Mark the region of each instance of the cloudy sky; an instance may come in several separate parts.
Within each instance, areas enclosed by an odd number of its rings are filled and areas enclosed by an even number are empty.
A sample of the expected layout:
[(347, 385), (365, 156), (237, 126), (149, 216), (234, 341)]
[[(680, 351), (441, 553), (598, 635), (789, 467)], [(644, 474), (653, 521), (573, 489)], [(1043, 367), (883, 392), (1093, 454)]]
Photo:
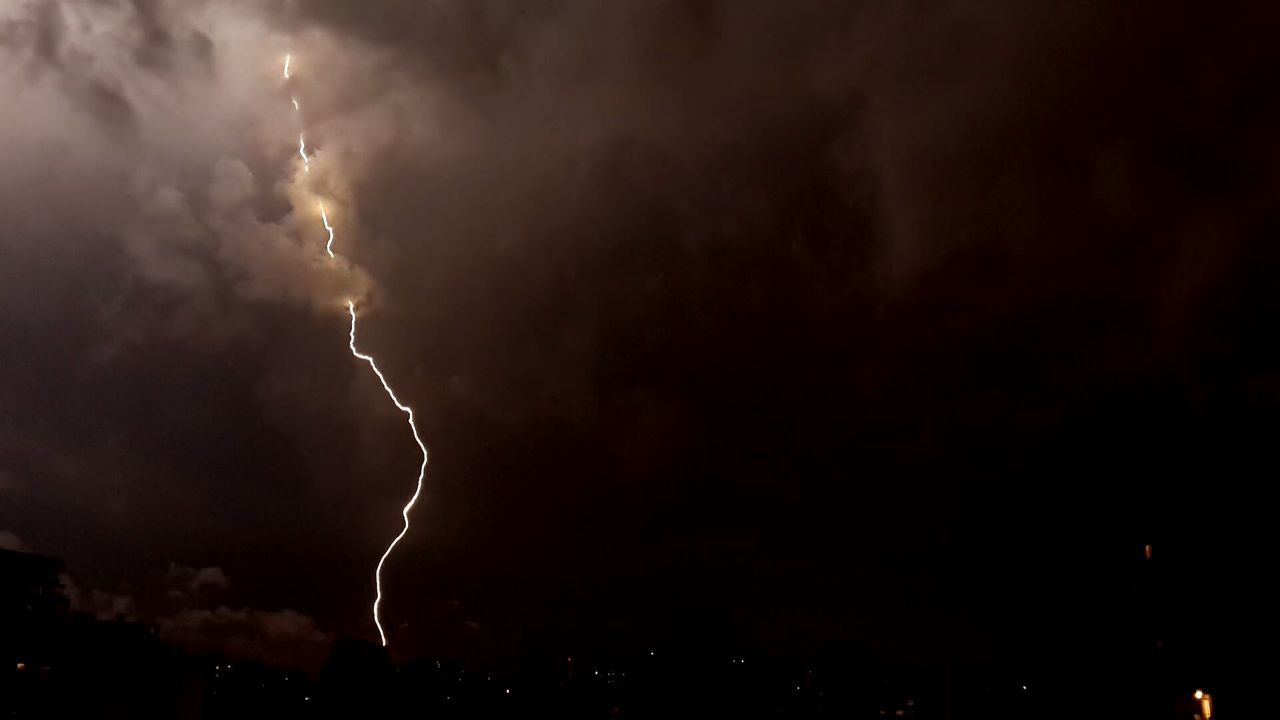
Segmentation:
[[(403, 652), (482, 656), (588, 641), (619, 648), (652, 637), (692, 607), (722, 611), (746, 646), (791, 652), (840, 636), (980, 652), (1000, 637), (1001, 612), (1056, 582), (1076, 593), (1076, 576), (1152, 539), (1184, 548), (1208, 526), (1224, 544), (1251, 537), (1246, 498), (1270, 467), (1280, 382), (1274, 341), (1280, 154), (1273, 7), (1249, 2), (1230, 14), (1179, 3), (1029, 5), (1023, 2), (468, 1), (16, 0), (0, 8), (0, 546), (63, 556), (87, 609), (133, 614), (186, 643), (220, 633), (259, 656), (346, 634), (371, 639), (372, 567), (398, 527), (419, 459), (403, 419), (347, 347), (346, 298), (361, 302), (360, 341), (415, 410), (433, 458), (414, 528), (387, 568), (387, 622)], [(336, 227), (336, 262), (325, 255), (320, 199)], [(296, 140), (303, 126), (313, 162), (303, 173)], [(280, 77), (284, 54), (293, 53), (291, 82)]]

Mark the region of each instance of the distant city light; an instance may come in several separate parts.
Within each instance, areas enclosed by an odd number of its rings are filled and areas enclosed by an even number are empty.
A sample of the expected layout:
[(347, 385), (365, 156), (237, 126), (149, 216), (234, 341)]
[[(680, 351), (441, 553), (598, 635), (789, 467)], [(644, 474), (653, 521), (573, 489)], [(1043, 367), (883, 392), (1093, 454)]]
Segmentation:
[(1198, 689), (1195, 694), (1196, 699), (1200, 701), (1201, 707), (1201, 714), (1202, 720), (1211, 720), (1213, 711), (1212, 706), (1212, 696)]

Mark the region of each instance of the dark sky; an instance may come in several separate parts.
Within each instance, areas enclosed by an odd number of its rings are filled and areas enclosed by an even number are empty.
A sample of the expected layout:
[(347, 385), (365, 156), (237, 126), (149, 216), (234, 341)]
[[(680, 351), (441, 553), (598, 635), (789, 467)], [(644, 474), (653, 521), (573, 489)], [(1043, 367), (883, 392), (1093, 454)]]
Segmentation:
[[(412, 487), (418, 456), (402, 417), (347, 349), (344, 297), (362, 297), (360, 340), (415, 409), (432, 455), (425, 499), (387, 571), (389, 625), (402, 652), (488, 657), (545, 645), (622, 648), (663, 638), (692, 609), (721, 613), (746, 649), (802, 653), (844, 636), (909, 655), (984, 654), (1022, 613), (1058, 614), (1145, 541), (1215, 564), (1262, 536), (1280, 397), (1276, 342), (1280, 161), (1275, 4), (920, 2), (340, 0), (286, 3), (271, 12), (244, 0), (19, 0), (0, 11), (0, 542), (66, 558), (81, 607), (154, 621), (179, 640), (231, 635), (242, 652), (287, 656), (334, 635), (371, 637), (372, 571)], [(331, 207), (344, 260), (328, 264), (315, 201)], [(315, 171), (301, 174), (290, 91), (300, 99)], [(279, 62), (293, 51), (295, 83), (282, 86)]]

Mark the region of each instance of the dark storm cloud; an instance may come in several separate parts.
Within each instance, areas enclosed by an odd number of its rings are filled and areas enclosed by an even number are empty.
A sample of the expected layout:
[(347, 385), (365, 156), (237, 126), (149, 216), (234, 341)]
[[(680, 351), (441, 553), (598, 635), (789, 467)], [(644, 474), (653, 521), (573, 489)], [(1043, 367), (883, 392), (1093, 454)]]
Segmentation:
[(0, 25), (0, 38), (4, 40), (13, 57), (24, 59), (34, 78), (50, 74), (65, 87), (67, 95), (75, 100), (80, 109), (89, 114), (110, 134), (126, 138), (133, 136), (138, 131), (134, 108), (116, 83), (94, 75), (82, 57), (65, 58), (65, 42), (67, 31), (67, 22), (58, 3), (51, 1), (29, 4), (30, 11), (27, 16), (9, 20)]
[[(1103, 486), (1083, 469), (1107, 454), (1179, 465), (1158, 438), (1199, 436), (1231, 384), (1264, 368), (1218, 365), (1224, 356), (1250, 357), (1274, 298), (1246, 257), (1266, 250), (1274, 107), (1262, 79), (1275, 63), (1251, 14), (1215, 14), (1187, 5), (1134, 6), (716, 2), (347, 4), (300, 4), (292, 26), (352, 35), (376, 48), (383, 73), (417, 78), (422, 101), (361, 99), (387, 128), (350, 144), (352, 183), (368, 238), (354, 251), (389, 297), (367, 335), (420, 404), (434, 450), (432, 497), (406, 556), (424, 556), (417, 582), (431, 594), (455, 584), (517, 633), (522, 612), (545, 620), (576, 581), (605, 597), (652, 598), (631, 568), (653, 567), (656, 588), (680, 587), (689, 550), (726, 535), (755, 572), (687, 586), (710, 604), (819, 605), (827, 615), (882, 580), (959, 535), (984, 548), (996, 499), (1020, 492), (1028, 508), (1072, 496), (1032, 537), (1050, 542)], [(1144, 483), (1108, 485), (1116, 516), (1141, 505)], [(1121, 529), (1100, 518), (1101, 533), (1145, 533), (1154, 518)], [(491, 600), (518, 586), (530, 610)], [(1235, 317), (1227, 334), (1209, 328), (1220, 311)], [(629, 583), (606, 591), (611, 566)], [(875, 550), (888, 533), (902, 549)], [(828, 572), (836, 558), (857, 570)], [(1183, 421), (1166, 425), (1170, 402)]]
[(141, 38), (134, 51), (134, 58), (141, 66), (155, 66), (163, 63), (173, 44), (173, 40), (169, 29), (161, 16), (162, 6), (161, 0), (130, 0), (140, 32)]
[(136, 136), (137, 131), (136, 114), (132, 105), (119, 89), (112, 87), (102, 80), (94, 79), (86, 79), (75, 94), (84, 108), (89, 113), (112, 134), (128, 137)]
[[(343, 296), (361, 297), (367, 284), (357, 269), (319, 262), (319, 229), (294, 216), (290, 187), (296, 131), (276, 82), (275, 50), (260, 23), (236, 9), (204, 17), (176, 3), (23, 3), (0, 8), (0, 86), (8, 100), (0, 110), (0, 219), (4, 261), (0, 270), (4, 377), (0, 381), (0, 471), (4, 476), (1, 526), (42, 552), (65, 555), (87, 601), (112, 589), (132, 586), (140, 617), (168, 613), (162, 581), (168, 564), (219, 545), (224, 560), (244, 519), (227, 520), (245, 500), (226, 490), (237, 485), (280, 489), (256, 473), (277, 471), (280, 483), (293, 484), (295, 475), (278, 471), (295, 460), (290, 442), (269, 426), (291, 426), (317, 406), (292, 396), (287, 410), (266, 421), (254, 409), (273, 375), (293, 374), (300, 348), (323, 348), (314, 364), (335, 375), (302, 382), (339, 388), (328, 402), (346, 407), (345, 327), (336, 305)], [(254, 73), (242, 73), (233, 53), (222, 59), (213, 39), (222, 47), (252, 48)], [(277, 509), (306, 499), (296, 488), (250, 506)], [(218, 582), (214, 566), (195, 578), (206, 593)], [(297, 332), (326, 340), (270, 345)], [(260, 109), (227, 97), (267, 98)], [(86, 609), (107, 614), (115, 603), (104, 600)], [(312, 213), (314, 204), (305, 196), (295, 201)], [(278, 113), (263, 111), (272, 100), (281, 103)], [(251, 606), (263, 596), (251, 595), (239, 604)], [(262, 147), (263, 136), (280, 147)]]
[[(1274, 405), (1276, 382), (1263, 341), (1277, 305), (1271, 279), (1276, 149), (1266, 6), (1212, 13), (1179, 3), (1104, 7), (1015, 3), (645, 2), (321, 2), (255, 9), (230, 2), (210, 25), (185, 19), (204, 4), (132, 2), (119, 45), (130, 69), (101, 75), (69, 60), (72, 30), (46, 4), (0, 33), (9, 51), (72, 78), (65, 91), (96, 120), (87, 130), (59, 120), (57, 142), (20, 154), (38, 132), (0, 110), (0, 131), (22, 161), (0, 169), (0, 213), (22, 221), (21, 266), (1, 296), (24, 311), (3, 319), (5, 365), (26, 367), (0, 385), (0, 451), (19, 488), (5, 493), (44, 519), (72, 510), (76, 530), (42, 531), (5, 513), (0, 528), (91, 549), (90, 537), (116, 537), (111, 574), (163, 573), (174, 558), (150, 548), (162, 538), (235, 578), (236, 606), (293, 607), (329, 626), (366, 633), (369, 572), (413, 477), (413, 443), (376, 384), (346, 357), (343, 318), (310, 311), (349, 287), (374, 287), (359, 271), (326, 275), (312, 254), (314, 218), (283, 216), (286, 195), (295, 129), (275, 80), (279, 55), (292, 48), (321, 188), (338, 196), (341, 250), (378, 283), (360, 337), (418, 412), (434, 461), (413, 532), (390, 566), (392, 624), (434, 650), (478, 653), (576, 623), (584, 636), (642, 634), (674, 606), (728, 606), (761, 642), (804, 641), (803, 615), (823, 637), (883, 614), (885, 629), (934, 619), (899, 610), (922, 597), (948, 597), (957, 635), (987, 620), (963, 610), (996, 595), (991, 567), (1042, 548), (1055, 552), (1077, 523), (1120, 534), (1106, 513), (1139, 507), (1150, 488), (1208, 464), (1210, 425), (1231, 436)], [(223, 608), (170, 617), (171, 636), (232, 634), (252, 649), (271, 618)], [(141, 109), (140, 78), (161, 77), (187, 94)], [(118, 153), (98, 135), (129, 127), (142, 150)], [(1029, 513), (1056, 508), (1038, 528), (998, 509), (1010, 497)], [(38, 198), (75, 198), (76, 213)], [(36, 172), (47, 157), (62, 176)]]
[[(132, 139), (138, 132), (137, 112), (116, 79), (100, 77), (91, 57), (67, 48), (68, 22), (61, 3), (49, 0), (44, 2), (28, 3), (17, 6), (27, 13), (0, 23), (0, 39), (4, 39), (12, 58), (24, 60), (33, 77), (38, 80), (46, 75), (62, 85), (67, 95), (108, 133), (119, 139)], [(139, 52), (157, 39), (153, 37), (137, 47)]]
[[(574, 386), (602, 360), (605, 324), (664, 301), (686, 322), (729, 323), (737, 335), (743, 315), (777, 307), (830, 314), (834, 332), (840, 313), (901, 301), (894, 311), (934, 313), (949, 301), (978, 322), (1004, 322), (1013, 304), (1046, 302), (1146, 264), (1159, 277), (1179, 253), (1130, 244), (1198, 222), (1194, 215), (1216, 212), (1212, 197), (1172, 208), (1199, 170), (1192, 165), (1157, 167), (1184, 142), (1216, 142), (1226, 134), (1195, 120), (1216, 104), (1202, 75), (1229, 75), (1262, 59), (1222, 57), (1225, 30), (1179, 49), (1198, 28), (1199, 12), (1179, 9), (1160, 27), (1145, 27), (1145, 9), (1026, 8), (1017, 4), (971, 7), (941, 3), (889, 8), (863, 4), (799, 3), (781, 11), (773, 3), (539, 3), (519, 7), (497, 2), (430, 5), (310, 3), (307, 19), (369, 41), (396, 58), (386, 63), (426, 79), (426, 94), (443, 96), (440, 126), (425, 139), (395, 127), (374, 156), (356, 185), (361, 212), (397, 266), (384, 265), (371, 246), (369, 263), (428, 314), (414, 320), (459, 321), (458, 340), (503, 344), (507, 352), (458, 348), (510, 378), (484, 383), (462, 372), (453, 386), (476, 394), (506, 384), (519, 394), (493, 403), (508, 413), (539, 406), (526, 391), (570, 374)], [(1133, 321), (1147, 323), (1169, 280), (1153, 276), (1117, 287), (1109, 300), (1126, 305)], [(576, 388), (540, 388), (573, 408)], [(1121, 36), (1138, 27), (1144, 40), (1131, 46)], [(1038, 286), (1040, 277), (1063, 279), (1059, 286)], [(1162, 58), (1182, 52), (1180, 63), (1165, 65)]]
[(34, 28), (34, 45), (33, 50), (36, 58), (53, 66), (59, 66), (61, 62), (61, 50), (62, 38), (65, 32), (65, 24), (60, 12), (57, 3), (51, 1), (42, 3), (36, 6), (33, 20)]
[[(40, 0), (14, 4), (18, 10), (17, 17), (10, 19), (5, 30), (0, 36), (12, 43), (20, 39), (30, 44), (36, 60), (60, 68), (64, 63), (64, 48), (68, 27), (68, 14), (86, 10), (90, 15), (124, 17), (133, 29), (129, 43), (134, 61), (141, 66), (153, 69), (168, 62), (174, 43), (173, 34), (163, 13), (164, 7), (161, 0), (104, 0), (93, 2), (65, 2), (58, 0)], [(197, 31), (192, 33), (197, 48), (204, 44), (197, 39), (203, 35)], [(76, 22), (87, 23), (84, 15), (77, 15)]]

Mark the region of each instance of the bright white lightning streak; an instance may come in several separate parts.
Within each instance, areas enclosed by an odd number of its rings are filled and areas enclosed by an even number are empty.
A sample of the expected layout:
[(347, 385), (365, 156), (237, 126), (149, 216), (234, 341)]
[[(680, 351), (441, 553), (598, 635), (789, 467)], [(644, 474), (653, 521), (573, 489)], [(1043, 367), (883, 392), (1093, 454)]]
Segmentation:
[(383, 646), (388, 646), (387, 638), (380, 619), (380, 610), (383, 597), (382, 586), (382, 571), (385, 563), (395, 548), (407, 534), (410, 528), (410, 512), (421, 496), (428, 459), (428, 451), (418, 432), (413, 409), (400, 401), (371, 356), (360, 352), (356, 347), (356, 312), (354, 302), (348, 299), (348, 307), (351, 320), (349, 340), (349, 348), (355, 357), (366, 362), (378, 378), (388, 396), (399, 410), (407, 415), (414, 439), (422, 452), (422, 461), (414, 493), (402, 510), (404, 524), (402, 530), (387, 547), (378, 564), (375, 575), (375, 581), (377, 592), (373, 608), (374, 618)]
[[(421, 497), (428, 460), (428, 450), (417, 429), (413, 410), (399, 400), (371, 355), (361, 353), (356, 346), (356, 328), (357, 316), (354, 302), (349, 299), (347, 303), (351, 321), (349, 337), (349, 347), (353, 356), (368, 363), (380, 382), (384, 390), (395, 406), (407, 415), (413, 437), (423, 456), (414, 492), (402, 510), (403, 528), (387, 547), (380, 559), (375, 572), (376, 597), (373, 606), (373, 616), (383, 647), (389, 644), (381, 620), (381, 605), (383, 600), (382, 573), (386, 562), (394, 550), (407, 534), (410, 528), (410, 513)], [(336, 258), (333, 248), (335, 232), (327, 216), (326, 205), (319, 203), (323, 225), (328, 234), (328, 240), (325, 249), (331, 259)], [(304, 134), (299, 133), (299, 153), (304, 162), (304, 170), (308, 172), (310, 159), (307, 155)], [(286, 81), (289, 77), (291, 54), (285, 57), (283, 74)], [(301, 111), (296, 97), (290, 97), (295, 111)]]
[(320, 203), (320, 208), (323, 225), (328, 233), (328, 240), (326, 246), (326, 251), (331, 259), (336, 257), (332, 249), (334, 238), (334, 230), (329, 222), (324, 204)]
[(306, 151), (305, 139), (304, 134), (300, 133), (299, 138), (299, 153), (304, 162), (304, 171), (309, 172), (309, 158)]

